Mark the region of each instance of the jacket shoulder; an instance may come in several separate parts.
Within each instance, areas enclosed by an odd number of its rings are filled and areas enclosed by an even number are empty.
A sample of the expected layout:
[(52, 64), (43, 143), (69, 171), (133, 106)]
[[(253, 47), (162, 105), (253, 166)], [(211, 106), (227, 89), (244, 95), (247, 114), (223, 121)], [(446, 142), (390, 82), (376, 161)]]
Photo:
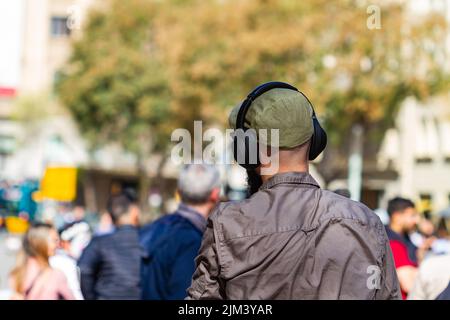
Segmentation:
[(143, 227), (140, 231), (139, 235), (141, 244), (151, 246), (158, 241), (156, 239), (167, 239), (165, 240), (176, 238), (176, 239), (190, 237), (201, 237), (201, 235), (197, 235), (199, 232), (192, 225), (187, 219), (175, 213), (176, 214), (172, 214), (166, 215)]
[(158, 219), (146, 226), (142, 228), (140, 233), (143, 234), (152, 230), (158, 229), (173, 230), (187, 229), (191, 229), (191, 223), (187, 219), (180, 215), (176, 213), (172, 213), (164, 216)]
[(90, 242), (90, 245), (93, 246), (100, 246), (104, 244), (109, 243), (113, 238), (114, 232), (112, 232), (107, 234), (97, 235), (93, 236)]
[(380, 219), (372, 210), (362, 203), (350, 199), (327, 190), (321, 190), (321, 194), (318, 203), (318, 210), (321, 214), (318, 221), (323, 221), (332, 219), (334, 220), (347, 219), (356, 221), (364, 225), (371, 225), (381, 227), (382, 223)]

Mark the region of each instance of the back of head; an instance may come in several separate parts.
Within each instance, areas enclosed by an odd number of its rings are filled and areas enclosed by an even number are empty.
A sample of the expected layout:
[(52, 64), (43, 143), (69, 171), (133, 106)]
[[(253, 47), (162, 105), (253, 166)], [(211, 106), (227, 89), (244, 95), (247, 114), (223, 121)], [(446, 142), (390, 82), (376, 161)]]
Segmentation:
[[(304, 95), (298, 91), (282, 88), (275, 88), (266, 92), (254, 100), (245, 117), (245, 122), (248, 127), (253, 129), (258, 132), (262, 129), (268, 130), (267, 135), (264, 135), (264, 131), (260, 132), (264, 137), (267, 144), (272, 146), (272, 142), (270, 130), (273, 129), (279, 130), (279, 139), (274, 146), (284, 149), (291, 149), (302, 145), (310, 139), (314, 132), (312, 117), (313, 115), (313, 107)], [(228, 120), (231, 127), (237, 129), (237, 116), (242, 104), (238, 104), (231, 112)]]
[(26, 233), (23, 240), (23, 249), (25, 254), (29, 257), (33, 257), (39, 260), (39, 262), (44, 263), (48, 262), (48, 242), (50, 231), (54, 229), (52, 225), (45, 223), (36, 223), (31, 226)]
[(114, 224), (117, 224), (121, 218), (127, 215), (130, 211), (131, 207), (137, 205), (137, 198), (134, 193), (130, 190), (126, 189), (117, 195), (112, 195), (108, 202), (107, 209), (111, 217)]
[[(68, 250), (70, 255), (75, 258), (78, 259), (82, 251), (86, 246), (90, 240), (92, 236), (90, 227), (88, 223), (83, 220), (79, 220), (65, 225), (64, 227), (59, 230), (60, 239), (64, 248)], [(65, 244), (69, 244), (69, 248), (67, 249), (66, 248)]]
[(23, 286), (25, 279), (27, 264), (29, 258), (34, 258), (43, 267), (48, 267), (49, 263), (49, 249), (48, 244), (50, 236), (50, 232), (54, 229), (52, 225), (44, 223), (35, 223), (28, 229), (24, 236), (22, 244), (22, 250), (18, 255), (15, 268), (12, 270), (11, 274), (14, 280), (16, 291), (20, 293), (23, 292)]
[(201, 204), (207, 202), (213, 190), (220, 187), (220, 175), (218, 170), (214, 166), (206, 164), (191, 164), (183, 167), (179, 175), (178, 186), (178, 191), (183, 202), (189, 204)]
[(243, 167), (250, 170), (258, 170), (258, 174), (268, 177), (284, 172), (303, 172), (308, 171), (308, 161), (313, 160), (323, 151), (326, 145), (326, 134), (316, 117), (312, 104), (304, 94), (290, 84), (277, 81), (272, 81), (260, 85), (250, 92), (246, 99), (235, 107), (231, 112), (228, 119), (230, 126), (236, 130), (233, 137), (233, 148), (235, 160)]
[(414, 204), (411, 200), (404, 198), (399, 197), (395, 197), (388, 202), (388, 206), (387, 211), (390, 218), (395, 213), (400, 213), (404, 211), (405, 209), (410, 208), (415, 208)]

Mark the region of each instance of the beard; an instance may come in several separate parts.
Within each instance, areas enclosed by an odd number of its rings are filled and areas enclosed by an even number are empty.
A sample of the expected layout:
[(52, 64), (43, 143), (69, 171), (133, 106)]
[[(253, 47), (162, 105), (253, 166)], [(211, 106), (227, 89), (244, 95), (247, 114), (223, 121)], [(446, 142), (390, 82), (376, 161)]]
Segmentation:
[(254, 170), (247, 170), (247, 186), (248, 184), (247, 190), (248, 196), (250, 196), (257, 192), (262, 185), (263, 183), (261, 176)]

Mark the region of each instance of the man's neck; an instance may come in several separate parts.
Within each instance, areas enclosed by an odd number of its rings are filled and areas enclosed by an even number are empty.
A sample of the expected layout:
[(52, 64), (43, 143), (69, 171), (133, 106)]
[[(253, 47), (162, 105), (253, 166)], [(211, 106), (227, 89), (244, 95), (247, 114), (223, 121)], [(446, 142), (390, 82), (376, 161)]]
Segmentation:
[(394, 223), (391, 223), (389, 226), (392, 231), (396, 232), (396, 233), (401, 235), (403, 234), (403, 230), (402, 230), (401, 226), (398, 225)]
[(115, 226), (118, 227), (129, 226), (133, 226), (133, 227), (137, 225), (128, 219), (122, 219), (124, 220), (119, 220), (116, 224)]
[(263, 175), (261, 176), (263, 183), (264, 183), (274, 176), (278, 174), (286, 173), (291, 172), (300, 172), (309, 173), (309, 166), (306, 162), (306, 164), (302, 164), (293, 166), (282, 166), (280, 165), (279, 169), (276, 174), (270, 175)]
[(206, 219), (207, 219), (211, 210), (211, 205), (209, 204), (186, 204), (186, 203), (184, 204), (198, 213)]

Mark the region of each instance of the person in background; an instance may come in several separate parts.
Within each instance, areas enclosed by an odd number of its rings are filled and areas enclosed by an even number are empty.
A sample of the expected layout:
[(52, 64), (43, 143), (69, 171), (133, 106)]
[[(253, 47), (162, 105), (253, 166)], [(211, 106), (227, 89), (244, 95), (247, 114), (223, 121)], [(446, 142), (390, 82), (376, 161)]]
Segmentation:
[(135, 300), (140, 299), (141, 295), (140, 282), (140, 270), (142, 255), (142, 250), (139, 244), (138, 233), (138, 228), (140, 212), (135, 195), (129, 191), (125, 191), (120, 194), (110, 198), (108, 205), (108, 210), (111, 216), (115, 226), (114, 232), (100, 236), (95, 236), (83, 252), (78, 263), (81, 275), (81, 288), (83, 296), (87, 300), (106, 299), (129, 300)]
[(55, 300), (59, 299), (72, 300), (75, 298), (68, 285), (67, 280), (62, 272), (51, 267), (49, 263), (49, 258), (54, 255), (58, 244), (58, 233), (50, 224), (39, 223), (32, 225), (26, 233), (23, 240), (23, 248), (18, 257), (16, 266), (12, 271), (10, 277), (10, 286), (14, 293), (11, 299), (20, 300)]
[(220, 174), (213, 166), (202, 164), (192, 164), (182, 169), (178, 182), (178, 192), (181, 198), (181, 203), (175, 213), (162, 217), (141, 230), (140, 241), (146, 253), (142, 268), (143, 299), (150, 300), (169, 300), (185, 298), (195, 269), (195, 258), (198, 253), (206, 226), (208, 216), (219, 200), (220, 192)]
[(419, 268), (418, 273), (413, 286), (408, 295), (408, 300), (435, 300), (444, 290), (450, 282), (450, 255), (448, 254), (438, 256), (433, 256), (422, 262)]
[(100, 214), (100, 217), (99, 222), (95, 230), (94, 235), (97, 236), (105, 235), (114, 232), (114, 224), (112, 220), (112, 218), (109, 212), (104, 212)]
[(83, 298), (81, 291), (79, 269), (77, 266), (77, 260), (80, 256), (82, 251), (90, 241), (91, 235), (90, 227), (84, 220), (69, 223), (60, 230), (60, 248), (57, 250), (55, 255), (50, 258), (50, 265), (54, 268), (62, 271), (65, 275), (68, 281), (69, 286), (77, 300), (82, 300)]
[(390, 218), (389, 226), (385, 226), (394, 258), (396, 269), (400, 284), (403, 299), (406, 299), (407, 294), (409, 293), (413, 285), (417, 275), (417, 269), (418, 265), (430, 247), (430, 242), (425, 242), (421, 247), (417, 248), (410, 239), (410, 234), (415, 231), (420, 218), (414, 204), (411, 200), (399, 197), (395, 197), (389, 201), (387, 210)]
[(434, 245), (437, 239), (435, 235), (435, 228), (433, 222), (431, 221), (431, 217), (429, 212), (424, 212), (422, 217), (420, 217), (415, 231), (409, 235), (411, 242), (418, 248), (428, 248), (432, 250), (425, 251), (417, 253), (423, 255), (419, 259), (421, 263), (426, 258), (435, 254)]
[(445, 290), (441, 293), (440, 293), (436, 299), (437, 300), (450, 300), (450, 283), (449, 283)]

